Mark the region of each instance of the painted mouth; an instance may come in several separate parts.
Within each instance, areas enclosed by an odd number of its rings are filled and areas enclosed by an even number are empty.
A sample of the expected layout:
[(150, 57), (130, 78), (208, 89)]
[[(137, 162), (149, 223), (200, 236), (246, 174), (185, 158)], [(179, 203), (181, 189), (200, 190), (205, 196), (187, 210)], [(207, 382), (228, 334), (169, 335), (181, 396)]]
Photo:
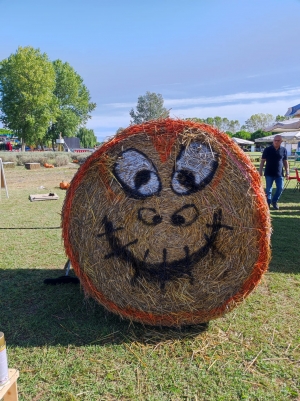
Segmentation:
[(123, 245), (120, 240), (116, 237), (115, 232), (124, 229), (124, 227), (114, 227), (112, 222), (105, 216), (103, 220), (104, 228), (104, 233), (98, 234), (97, 237), (105, 237), (110, 247), (111, 252), (103, 257), (106, 259), (116, 257), (126, 263), (130, 263), (134, 271), (134, 274), (131, 281), (132, 285), (137, 284), (137, 278), (143, 278), (148, 282), (155, 282), (159, 284), (162, 291), (165, 287), (165, 283), (180, 278), (189, 278), (191, 285), (194, 281), (192, 271), (193, 267), (211, 251), (218, 254), (224, 259), (225, 255), (218, 251), (216, 247), (216, 242), (221, 229), (233, 230), (233, 227), (222, 224), (222, 210), (220, 209), (214, 213), (212, 224), (205, 224), (210, 230), (210, 235), (204, 234), (205, 244), (196, 251), (191, 254), (188, 246), (183, 247), (185, 256), (179, 260), (168, 261), (168, 255), (166, 247), (163, 249), (162, 262), (156, 263), (148, 263), (147, 259), (149, 255), (149, 248), (145, 252), (143, 260), (138, 259), (129, 249), (129, 247), (139, 242), (137, 238), (127, 244)]

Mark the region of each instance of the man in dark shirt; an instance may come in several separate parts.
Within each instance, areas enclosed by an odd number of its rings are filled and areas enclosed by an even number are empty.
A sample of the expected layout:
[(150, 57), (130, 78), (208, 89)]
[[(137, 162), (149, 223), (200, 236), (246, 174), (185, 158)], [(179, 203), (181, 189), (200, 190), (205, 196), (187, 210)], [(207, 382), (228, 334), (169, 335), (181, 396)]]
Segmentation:
[[(281, 147), (282, 139), (281, 135), (276, 135), (273, 140), (273, 144), (265, 149), (263, 152), (259, 170), (260, 176), (262, 176), (263, 168), (266, 161), (266, 166), (264, 174), (266, 181), (266, 191), (267, 201), (270, 208), (271, 202), (275, 210), (279, 210), (278, 201), (283, 190), (284, 175), (283, 174), (283, 165), (286, 173), (286, 177), (289, 177), (289, 167), (287, 159), (287, 152), (285, 148)], [(276, 185), (276, 191), (272, 199), (272, 187), (274, 180)]]

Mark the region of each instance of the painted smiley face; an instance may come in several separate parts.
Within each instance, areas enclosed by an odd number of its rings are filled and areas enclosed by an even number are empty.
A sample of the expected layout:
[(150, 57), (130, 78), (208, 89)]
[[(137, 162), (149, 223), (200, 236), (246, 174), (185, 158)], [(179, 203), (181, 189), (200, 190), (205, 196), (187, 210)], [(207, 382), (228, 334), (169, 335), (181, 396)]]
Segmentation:
[(110, 310), (130, 319), (157, 325), (179, 325), (203, 322), (219, 316), (231, 309), (256, 286), (268, 265), (270, 225), (264, 194), (259, 184), (258, 175), (246, 157), (228, 137), (207, 126), (184, 121), (167, 119), (129, 128), (94, 153), (80, 169), (74, 178), (67, 194), (63, 212), (63, 233), (66, 250), (86, 292), (94, 297)]

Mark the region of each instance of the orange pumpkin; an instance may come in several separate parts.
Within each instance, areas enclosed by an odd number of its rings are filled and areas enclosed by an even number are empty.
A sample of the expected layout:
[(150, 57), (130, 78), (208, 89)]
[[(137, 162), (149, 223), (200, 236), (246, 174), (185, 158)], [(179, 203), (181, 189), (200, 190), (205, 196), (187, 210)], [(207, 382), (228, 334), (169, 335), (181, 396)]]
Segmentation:
[(65, 190), (69, 188), (70, 187), (70, 183), (65, 181), (62, 181), (60, 184), (60, 188), (62, 189), (66, 189)]
[(46, 163), (44, 163), (44, 167), (47, 168), (54, 168), (54, 165)]

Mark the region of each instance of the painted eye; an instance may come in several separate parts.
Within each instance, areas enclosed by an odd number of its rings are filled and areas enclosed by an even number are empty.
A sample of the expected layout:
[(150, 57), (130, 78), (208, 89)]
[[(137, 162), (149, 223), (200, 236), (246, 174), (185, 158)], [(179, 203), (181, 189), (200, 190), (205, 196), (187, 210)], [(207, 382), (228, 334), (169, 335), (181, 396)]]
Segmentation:
[(141, 199), (158, 194), (161, 190), (161, 182), (156, 168), (146, 155), (135, 149), (128, 149), (119, 155), (118, 159), (114, 166), (114, 174), (124, 189), (130, 197)]
[(212, 149), (206, 145), (198, 142), (193, 142), (187, 147), (183, 147), (178, 155), (172, 177), (172, 188), (174, 192), (180, 195), (187, 195), (202, 189), (211, 181), (218, 166), (218, 158), (216, 153), (212, 151)]

